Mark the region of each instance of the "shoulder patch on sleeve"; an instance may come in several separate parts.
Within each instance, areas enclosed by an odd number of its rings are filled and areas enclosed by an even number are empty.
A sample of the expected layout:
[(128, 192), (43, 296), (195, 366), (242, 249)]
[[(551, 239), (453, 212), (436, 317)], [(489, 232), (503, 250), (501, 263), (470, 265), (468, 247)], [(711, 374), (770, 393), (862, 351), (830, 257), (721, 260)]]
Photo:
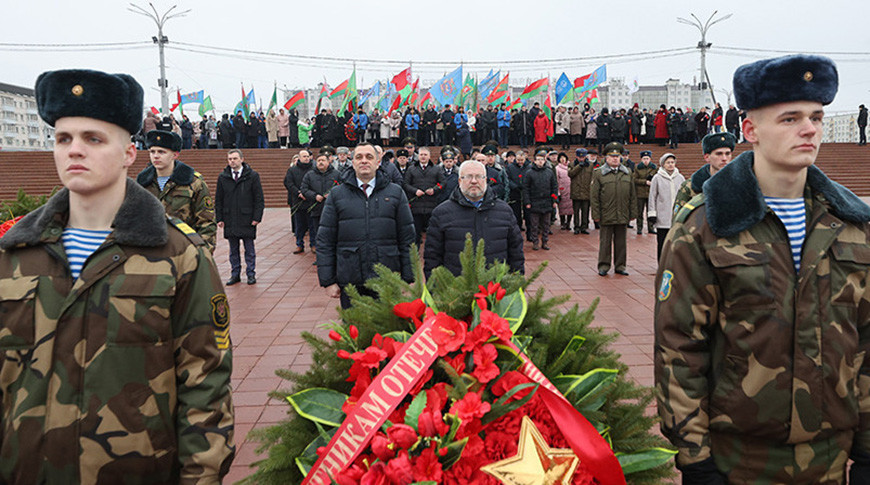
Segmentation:
[(206, 244), (202, 237), (191, 227), (186, 223), (179, 219), (178, 218), (168, 217), (168, 219), (172, 226), (173, 226), (186, 236), (194, 245), (201, 246), (205, 246)]
[(663, 272), (661, 284), (658, 293), (658, 300), (663, 301), (667, 300), (671, 294), (672, 282), (674, 276), (672, 272), (668, 270)]
[(214, 295), (210, 300), (211, 306), (212, 321), (214, 328), (214, 332), (217, 345), (220, 350), (225, 350), (229, 348), (230, 341), (229, 332), (229, 307), (227, 298), (224, 293)]
[(705, 203), (704, 193), (701, 193), (692, 198), (689, 202), (685, 203), (676, 214), (674, 218), (674, 222), (685, 222), (691, 212)]

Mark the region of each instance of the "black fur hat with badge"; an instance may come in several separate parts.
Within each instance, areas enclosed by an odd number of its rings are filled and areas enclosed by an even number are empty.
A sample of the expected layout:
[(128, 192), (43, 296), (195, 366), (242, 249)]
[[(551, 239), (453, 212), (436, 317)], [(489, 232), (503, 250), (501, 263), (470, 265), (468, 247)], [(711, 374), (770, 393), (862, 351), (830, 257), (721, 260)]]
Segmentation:
[(105, 121), (119, 126), (132, 134), (136, 133), (141, 129), (143, 118), (143, 88), (134, 78), (126, 74), (110, 74), (98, 71), (83, 69), (70, 69), (44, 72), (37, 79), (35, 89), (38, 111), (41, 118), (52, 127), (58, 119), (65, 117), (85, 117)]
[(734, 149), (737, 141), (734, 135), (728, 132), (723, 132), (721, 133), (711, 133), (705, 136), (702, 140), (702, 150), (705, 155), (710, 153), (720, 148), (727, 148)]
[(174, 152), (180, 152), (182, 149), (182, 140), (180, 136), (173, 132), (158, 130), (153, 130), (146, 133), (146, 148), (159, 147), (165, 148)]
[(790, 55), (782, 57), (762, 60), (739, 67), (735, 72), (733, 79), (733, 90), (737, 106), (744, 110), (750, 110), (773, 104), (794, 101), (815, 101), (825, 105), (832, 103), (838, 89), (838, 73), (834, 62), (827, 57), (812, 55)]

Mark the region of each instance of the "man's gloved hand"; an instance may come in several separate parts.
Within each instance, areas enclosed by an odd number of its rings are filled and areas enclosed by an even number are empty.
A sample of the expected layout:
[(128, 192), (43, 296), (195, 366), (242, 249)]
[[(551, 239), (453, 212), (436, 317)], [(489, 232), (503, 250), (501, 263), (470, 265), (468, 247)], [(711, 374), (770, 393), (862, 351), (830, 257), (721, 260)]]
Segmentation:
[(712, 457), (700, 462), (685, 466), (678, 466), (682, 473), (682, 485), (727, 485), (728, 483), (726, 476), (717, 470), (714, 461)]

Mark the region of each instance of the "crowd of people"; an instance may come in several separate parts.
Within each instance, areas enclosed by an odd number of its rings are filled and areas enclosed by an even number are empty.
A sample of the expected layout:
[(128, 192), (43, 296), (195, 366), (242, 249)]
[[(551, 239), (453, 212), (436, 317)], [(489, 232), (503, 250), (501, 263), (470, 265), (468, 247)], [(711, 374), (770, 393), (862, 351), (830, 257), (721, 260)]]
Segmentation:
[[(653, 352), (658, 410), (663, 434), (677, 450), (675, 461), (685, 483), (870, 483), (870, 215), (870, 207), (814, 166), (821, 141), (824, 106), (834, 101), (839, 81), (836, 65), (828, 57), (795, 55), (744, 64), (734, 74), (735, 100), (746, 112), (742, 134), (753, 149), (730, 161), (738, 136), (715, 127), (700, 140), (706, 164), (685, 180), (676, 168), (676, 156), (666, 151), (655, 162), (649, 149), (634, 163), (619, 137), (632, 137), (636, 124), (607, 123), (607, 144), (599, 148), (598, 120), (611, 117), (605, 110), (585, 130), (595, 127), (598, 142), (566, 154), (547, 146), (511, 151), (489, 137), (510, 141), (512, 117), (495, 112), (496, 128), (481, 133), (482, 149), (475, 149), (465, 130), (472, 116), (459, 109), (443, 131), (438, 158), (419, 138), (432, 135), (412, 108), (405, 137), (396, 151), (357, 138), (354, 148), (324, 146), (299, 151), (285, 177), (298, 255), (305, 252), (305, 235), (316, 260), (319, 283), (346, 308), (354, 291), (375, 295), (365, 284), (380, 263), (412, 282), (411, 245), (423, 243), (424, 278), (436, 271), (461, 272), (457, 255), (466, 238), (486, 241), (486, 259), (505, 261), (513, 271), (524, 271), (523, 227), (532, 250), (546, 250), (552, 230), (589, 234), (589, 216), (600, 231), (598, 273), (627, 275), (625, 237), (631, 223), (660, 237)], [(236, 132), (212, 199), (203, 177), (178, 157), (194, 140), (173, 130), (172, 120), (142, 133), (143, 88), (131, 76), (76, 69), (46, 72), (35, 82), (39, 115), (56, 130), (55, 163), (63, 188), (10, 228), (0, 241), (0, 367), (1, 483), (118, 483), (133, 478), (156, 483), (221, 482), (235, 456), (229, 302), (212, 256), (217, 228), (230, 243), (231, 286), (241, 282), (240, 243), (244, 241), (247, 283), (256, 284), (254, 239), (264, 208), (260, 176), (245, 162), (241, 146), (260, 141), (258, 133)], [(152, 163), (133, 180), (127, 175), (137, 156), (131, 137), (140, 131)], [(663, 140), (660, 122), (679, 112), (661, 107), (639, 138)], [(571, 114), (560, 108), (561, 142), (569, 136)], [(533, 127), (546, 126), (551, 120), (537, 112)], [(666, 132), (672, 147), (687, 133)], [(634, 119), (616, 112), (611, 120)]]
[(746, 114), (731, 104), (726, 111), (718, 102), (711, 111), (706, 106), (695, 113), (690, 107), (680, 108), (661, 106), (655, 110), (635, 106), (620, 109), (596, 108), (587, 103), (582, 106), (558, 106), (549, 117), (537, 101), (530, 108), (508, 109), (506, 104), (482, 106), (476, 111), (459, 106), (448, 105), (440, 109), (430, 106), (422, 111), (412, 106), (386, 113), (378, 110), (337, 113), (326, 107), (310, 119), (300, 118), (297, 109), (253, 113), (247, 118), (239, 111), (235, 115), (225, 114), (218, 121), (213, 115), (205, 116), (198, 122), (192, 122), (186, 114), (178, 122), (173, 115), (160, 118), (150, 111), (146, 116), (142, 132), (138, 136), (140, 143), (144, 143), (144, 134), (155, 129), (174, 132), (182, 138), (183, 148), (303, 148), (329, 146), (354, 146), (362, 142), (395, 147), (408, 137), (421, 146), (437, 146), (452, 145), (465, 157), (470, 155), (472, 147), (482, 145), (488, 140), (495, 140), (502, 146), (510, 145), (525, 148), (552, 143), (566, 149), (571, 145), (594, 146), (599, 151), (611, 141), (622, 143), (647, 143), (676, 148), (680, 142), (697, 143), (708, 133), (730, 132), (740, 140), (740, 125)]

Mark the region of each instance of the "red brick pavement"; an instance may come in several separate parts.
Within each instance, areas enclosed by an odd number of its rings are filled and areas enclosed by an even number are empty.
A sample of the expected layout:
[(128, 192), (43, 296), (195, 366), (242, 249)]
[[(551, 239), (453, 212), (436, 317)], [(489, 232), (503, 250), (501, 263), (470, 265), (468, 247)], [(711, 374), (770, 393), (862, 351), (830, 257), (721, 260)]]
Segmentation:
[[(295, 240), (291, 234), (288, 209), (267, 209), (262, 224), (258, 227), (257, 252), (257, 284), (249, 286), (243, 283), (227, 288), (232, 317), (231, 330), (234, 356), (233, 385), (236, 420), (237, 456), (226, 482), (232, 483), (252, 473), (251, 464), (259, 459), (255, 451), (256, 443), (244, 439), (251, 429), (272, 425), (285, 418), (289, 405), (268, 398), (267, 392), (285, 386), (273, 372), (282, 367), (304, 372), (312, 362), (300, 336), (302, 330), (326, 335), (319, 325), (336, 318), (338, 301), (328, 298), (318, 283), (311, 252), (294, 256)], [(628, 375), (641, 385), (651, 386), (654, 379), (652, 366), (654, 281), (656, 265), (656, 240), (654, 235), (637, 235), (629, 228), (627, 276), (609, 275), (601, 278), (597, 272), (598, 234), (593, 230), (591, 235), (575, 235), (569, 231), (561, 231), (556, 223), (550, 242), (552, 250), (531, 251), (531, 243), (526, 243), (526, 268), (531, 269), (547, 259), (550, 263), (532, 290), (542, 286), (552, 295), (570, 294), (569, 305), (588, 306), (597, 296), (601, 300), (595, 315), (595, 324), (621, 335), (614, 346), (630, 369)], [(230, 276), (225, 240), (219, 239), (215, 257), (224, 280)]]

